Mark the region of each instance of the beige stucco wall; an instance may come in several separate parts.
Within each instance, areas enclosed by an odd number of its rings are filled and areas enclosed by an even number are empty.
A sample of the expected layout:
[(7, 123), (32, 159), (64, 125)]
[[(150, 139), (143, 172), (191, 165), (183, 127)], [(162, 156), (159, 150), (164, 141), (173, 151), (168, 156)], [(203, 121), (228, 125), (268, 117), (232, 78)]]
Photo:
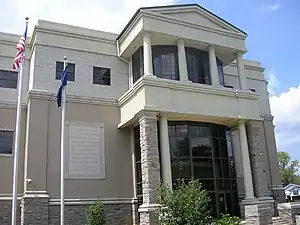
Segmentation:
[[(72, 121), (76, 121), (96, 123), (104, 123), (105, 129), (105, 149), (106, 179), (102, 180), (75, 180), (67, 179), (65, 182), (65, 198), (93, 198), (97, 197), (106, 198), (129, 198), (133, 197), (131, 155), (129, 147), (129, 132), (117, 130), (117, 123), (119, 116), (119, 109), (116, 107), (69, 103), (67, 109), (66, 119)], [(36, 108), (45, 108), (44, 103), (48, 104), (48, 115), (47, 128), (45, 121), (35, 120), (33, 126), (39, 126), (34, 134), (37, 142), (44, 142), (44, 140), (38, 140), (39, 135), (38, 131), (47, 130), (47, 147), (44, 149), (29, 150), (29, 160), (41, 160), (34, 163), (29, 163), (28, 167), (32, 169), (37, 168), (44, 168), (43, 163), (47, 165), (45, 173), (43, 169), (30, 174), (29, 176), (33, 175), (36, 179), (32, 179), (32, 184), (43, 186), (42, 180), (46, 181), (47, 192), (51, 198), (60, 198), (60, 138), (61, 116), (60, 111), (57, 107), (55, 101), (39, 100), (33, 100)], [(38, 159), (36, 156), (36, 151), (43, 151), (42, 156), (45, 152), (47, 156), (45, 163), (43, 157)], [(28, 184), (28, 189), (33, 189)], [(34, 154), (30, 156), (30, 151)]]
[[(12, 192), (13, 164), (14, 158), (13, 154), (11, 155), (0, 155), (0, 196), (7, 197), (11, 196)], [(20, 146), (19, 163), (18, 190), (18, 194), (23, 194), (23, 176), (24, 154), (25, 134), (26, 116), (26, 112), (24, 109), (22, 112), (21, 134), (20, 139)], [(15, 121), (16, 111), (13, 107), (4, 109), (5, 108), (0, 107), (0, 129), (15, 130)]]

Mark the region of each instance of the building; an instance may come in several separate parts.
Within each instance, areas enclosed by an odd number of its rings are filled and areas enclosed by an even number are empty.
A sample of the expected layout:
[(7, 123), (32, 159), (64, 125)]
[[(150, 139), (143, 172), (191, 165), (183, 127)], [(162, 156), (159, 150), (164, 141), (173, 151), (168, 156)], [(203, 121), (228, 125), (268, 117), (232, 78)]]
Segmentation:
[[(273, 122), (268, 99), (267, 86), (263, 73), (264, 69), (259, 62), (246, 60), (242, 57), (247, 51), (245, 44), (247, 34), (243, 31), (196, 4), (140, 8), (119, 35), (40, 20), (28, 42), (25, 64), (19, 175), (19, 188), (20, 214), (23, 224), (59, 224), (60, 172), (60, 139), (61, 113), (56, 104), (55, 98), (63, 65), (64, 56), (68, 57), (70, 77), (67, 90), (66, 163), (65, 186), (66, 220), (68, 224), (83, 224), (86, 207), (97, 198), (102, 198), (111, 224), (131, 224), (139, 219), (141, 224), (154, 224), (150, 217), (155, 209), (155, 190), (161, 178), (166, 184), (174, 184), (181, 178), (188, 180), (195, 178), (200, 180), (211, 196), (214, 216), (218, 217), (223, 212), (247, 217), (255, 211), (261, 224), (269, 224), (274, 213), (274, 202), (283, 202), (285, 198), (279, 175)], [(12, 191), (13, 145), (17, 96), (17, 74), (11, 68), (19, 35), (0, 34), (0, 129), (0, 163), (1, 167), (0, 174), (0, 224), (9, 224)]]
[(300, 185), (292, 183), (289, 184), (284, 187), (285, 196), (288, 201), (292, 201), (299, 198), (300, 194)]

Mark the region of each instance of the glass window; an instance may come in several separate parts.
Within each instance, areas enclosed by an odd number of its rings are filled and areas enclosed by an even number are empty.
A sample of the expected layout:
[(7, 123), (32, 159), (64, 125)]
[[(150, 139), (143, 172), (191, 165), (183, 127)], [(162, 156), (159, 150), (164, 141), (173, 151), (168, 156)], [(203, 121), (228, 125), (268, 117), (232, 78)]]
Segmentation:
[[(68, 63), (67, 71), (68, 77), (67, 75), (68, 81), (75, 81), (75, 64), (71, 63)], [(60, 80), (63, 72), (64, 66), (64, 62), (58, 62), (57, 60), (56, 65), (56, 80)]]
[(143, 77), (144, 72), (143, 63), (143, 50), (141, 46), (132, 56), (132, 67), (133, 83), (135, 83), (142, 75)]
[(222, 61), (217, 58), (217, 64), (218, 72), (219, 82), (221, 86), (224, 86), (225, 84), (223, 69), (223, 65)]
[(0, 133), (0, 154), (12, 154), (13, 142), (13, 133), (15, 132), (11, 131), (1, 130)]
[(2, 70), (0, 70), (0, 87), (3, 88), (8, 88), (17, 89), (18, 72), (14, 71)]
[(188, 76), (189, 80), (195, 83), (208, 84), (210, 84), (209, 65), (208, 53), (194, 48), (191, 48), (187, 47), (186, 50), (186, 56), (187, 64)]
[(152, 46), (153, 64), (153, 69), (154, 75), (158, 76), (156, 77), (163, 78), (173, 80), (179, 80), (178, 68), (177, 47), (178, 46)]
[(111, 82), (111, 69), (107, 68), (99, 67), (93, 67), (93, 84), (105, 85), (110, 86)]
[(199, 179), (203, 186), (213, 198), (211, 204), (215, 217), (220, 217), (222, 213), (230, 213), (236, 216), (239, 212), (235, 193), (237, 188), (236, 181), (236, 176), (234, 166), (234, 161), (230, 130), (226, 127), (222, 125), (191, 122), (178, 122), (173, 121), (169, 123), (169, 133), (171, 160), (172, 176), (173, 184), (175, 187), (179, 180), (183, 179), (187, 182), (194, 179)]

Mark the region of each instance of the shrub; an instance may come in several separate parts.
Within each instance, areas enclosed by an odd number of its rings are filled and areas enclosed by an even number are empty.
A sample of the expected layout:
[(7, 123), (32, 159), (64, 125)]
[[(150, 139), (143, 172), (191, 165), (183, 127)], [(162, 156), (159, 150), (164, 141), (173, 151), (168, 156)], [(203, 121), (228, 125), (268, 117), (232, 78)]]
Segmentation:
[(197, 181), (192, 181), (187, 184), (182, 181), (173, 191), (168, 187), (164, 185), (161, 185), (158, 191), (158, 202), (160, 205), (159, 209), (159, 213), (160, 221), (165, 225), (205, 225), (210, 224), (211, 220), (209, 205), (210, 199), (208, 196), (206, 190), (202, 189), (201, 184)]
[(105, 215), (102, 203), (100, 200), (97, 200), (95, 203), (88, 208), (87, 219), (87, 225), (104, 225), (105, 223)]
[(239, 217), (233, 216), (228, 215), (230, 214), (223, 214), (221, 218), (221, 219), (218, 220), (217, 225), (239, 225), (241, 221)]

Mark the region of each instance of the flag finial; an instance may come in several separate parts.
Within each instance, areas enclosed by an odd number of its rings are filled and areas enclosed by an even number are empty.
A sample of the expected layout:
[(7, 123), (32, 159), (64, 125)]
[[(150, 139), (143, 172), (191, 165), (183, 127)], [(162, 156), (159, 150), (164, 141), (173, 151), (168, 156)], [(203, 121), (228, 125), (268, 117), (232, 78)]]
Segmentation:
[(29, 18), (30, 17), (26, 17), (25, 19), (27, 23), (29, 19)]

